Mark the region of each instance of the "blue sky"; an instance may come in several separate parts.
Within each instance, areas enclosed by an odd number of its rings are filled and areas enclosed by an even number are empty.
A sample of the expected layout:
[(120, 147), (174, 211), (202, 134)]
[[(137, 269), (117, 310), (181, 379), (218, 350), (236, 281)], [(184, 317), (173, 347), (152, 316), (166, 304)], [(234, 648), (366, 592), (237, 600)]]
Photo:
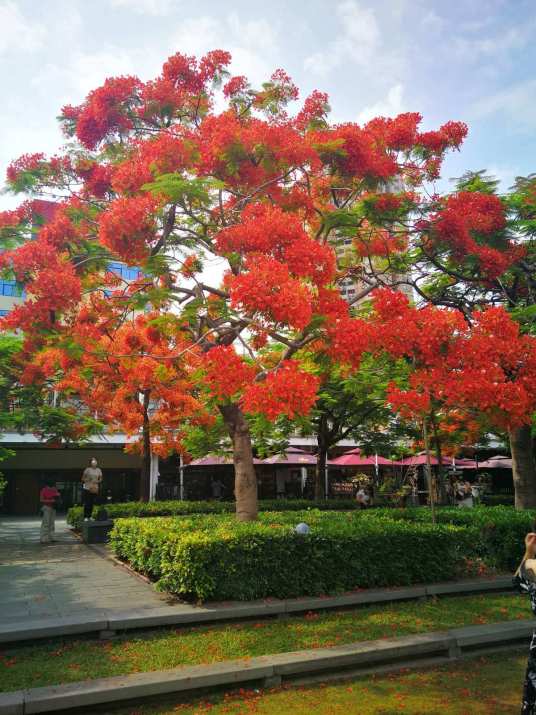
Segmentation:
[[(0, 109), (0, 171), (3, 175), (8, 162), (22, 153), (37, 151), (54, 152), (63, 142), (55, 118), (63, 104), (80, 102), (87, 92), (109, 76), (135, 73), (144, 80), (157, 74), (165, 58), (176, 51), (197, 55), (214, 48), (228, 49), (234, 55), (233, 71), (260, 82), (281, 66), (294, 78), (304, 97), (315, 87), (329, 94), (335, 121), (363, 121), (377, 114), (393, 115), (403, 111), (420, 111), (429, 129), (451, 118), (468, 122), (471, 134), (461, 151), (445, 164), (444, 177), (458, 176), (466, 169), (490, 168), (508, 188), (514, 177), (536, 171), (536, 2), (532, 0), (451, 0), (447, 2), (416, 0), (301, 0), (244, 1), (128, 0), (0, 0), (0, 51), (2, 98)], [(13, 205), (13, 199), (0, 196), (0, 206)]]

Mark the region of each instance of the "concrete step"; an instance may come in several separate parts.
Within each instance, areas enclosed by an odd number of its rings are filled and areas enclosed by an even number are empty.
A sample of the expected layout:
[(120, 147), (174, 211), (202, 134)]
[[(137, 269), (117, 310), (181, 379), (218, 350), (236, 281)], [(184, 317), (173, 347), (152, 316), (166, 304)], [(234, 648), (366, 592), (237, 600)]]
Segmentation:
[(248, 602), (209, 603), (198, 606), (185, 603), (155, 607), (134, 608), (122, 610), (110, 609), (98, 609), (88, 614), (81, 613), (67, 617), (24, 619), (17, 620), (15, 616), (10, 622), (0, 623), (0, 643), (18, 642), (69, 635), (131, 630), (167, 626), (193, 625), (212, 622), (227, 621), (302, 613), (309, 611), (356, 607), (380, 603), (419, 599), (443, 595), (467, 595), (472, 593), (501, 592), (511, 589), (511, 576), (498, 576), (490, 579), (476, 579), (447, 583), (383, 589), (369, 589), (339, 596), (302, 598), (282, 600), (273, 599)]
[(463, 657), (475, 647), (481, 646), (502, 648), (504, 644), (527, 643), (535, 624), (534, 620), (528, 620), (455, 629), (446, 631), (349, 644), (335, 647), (300, 651), (228, 661), (209, 665), (186, 666), (169, 670), (134, 674), (0, 694), (0, 715), (28, 715), (32, 713), (58, 712), (148, 698), (176, 692), (189, 692), (216, 687), (234, 687), (240, 684), (258, 683), (264, 687), (276, 687), (284, 681), (301, 680), (323, 674), (344, 677), (345, 672), (355, 678), (361, 671), (370, 673), (375, 664), (380, 671), (396, 663), (418, 667)]

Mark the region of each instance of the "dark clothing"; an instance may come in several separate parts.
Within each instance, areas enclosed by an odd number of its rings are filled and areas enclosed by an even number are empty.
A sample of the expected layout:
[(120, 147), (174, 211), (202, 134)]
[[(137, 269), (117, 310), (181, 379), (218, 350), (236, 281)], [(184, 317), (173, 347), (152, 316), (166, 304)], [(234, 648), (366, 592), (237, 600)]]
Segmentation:
[[(521, 715), (536, 715), (536, 631), (534, 631), (529, 648), (529, 653), (523, 689)], [(523, 565), (522, 564), (519, 574), (514, 577), (514, 586), (520, 591), (529, 595), (532, 611), (536, 616), (536, 583), (528, 578)]]
[(84, 489), (82, 491), (82, 501), (84, 508), (84, 518), (87, 519), (91, 518), (94, 506), (97, 500), (97, 495), (88, 490)]

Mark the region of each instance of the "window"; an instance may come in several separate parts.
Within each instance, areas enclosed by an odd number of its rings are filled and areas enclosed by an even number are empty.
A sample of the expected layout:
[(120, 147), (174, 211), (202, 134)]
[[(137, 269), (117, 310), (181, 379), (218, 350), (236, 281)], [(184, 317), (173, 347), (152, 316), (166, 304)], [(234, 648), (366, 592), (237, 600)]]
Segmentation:
[(24, 297), (24, 292), (22, 288), (18, 285), (16, 281), (10, 280), (0, 280), (0, 295), (6, 296), (17, 297)]
[(9, 314), (10, 311), (5, 309), (0, 309), (0, 317), (4, 317)]
[(132, 281), (137, 279), (141, 276), (141, 272), (139, 268), (135, 267), (129, 267), (122, 263), (118, 262), (108, 262), (108, 269), (112, 272), (119, 276), (123, 279), (127, 281)]

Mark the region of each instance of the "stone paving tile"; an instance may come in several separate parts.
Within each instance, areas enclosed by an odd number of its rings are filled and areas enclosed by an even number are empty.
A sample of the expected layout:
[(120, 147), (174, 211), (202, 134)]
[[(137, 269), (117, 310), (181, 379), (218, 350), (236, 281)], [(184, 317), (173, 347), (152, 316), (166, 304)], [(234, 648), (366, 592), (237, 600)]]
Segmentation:
[(78, 613), (95, 614), (104, 610), (126, 610), (130, 608), (151, 608), (164, 606), (163, 597), (149, 584), (138, 578), (79, 541), (66, 526), (65, 522), (58, 521), (56, 531), (58, 541), (50, 545), (39, 545), (39, 520), (35, 518), (0, 518), (0, 622), (11, 622), (28, 617), (50, 618)]

